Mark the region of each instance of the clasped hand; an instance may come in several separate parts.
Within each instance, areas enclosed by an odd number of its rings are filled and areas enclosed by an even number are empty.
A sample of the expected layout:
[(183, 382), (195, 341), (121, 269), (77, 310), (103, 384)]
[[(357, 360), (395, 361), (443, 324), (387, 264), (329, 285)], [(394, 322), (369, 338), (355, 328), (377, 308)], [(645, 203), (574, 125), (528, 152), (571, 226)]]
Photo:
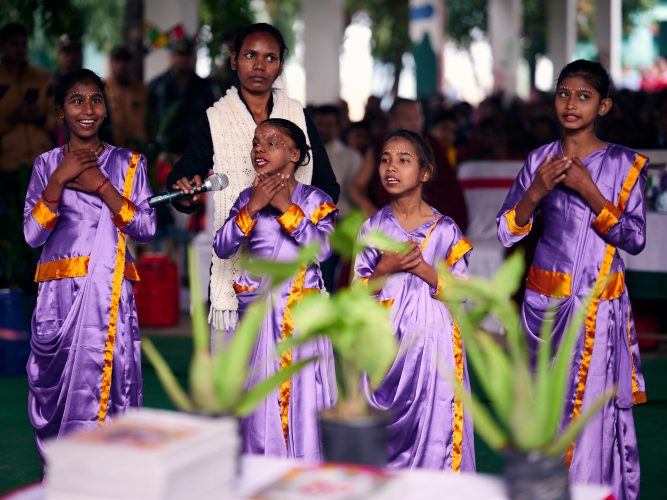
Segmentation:
[(252, 217), (264, 208), (270, 206), (283, 213), (288, 210), (291, 205), (289, 182), (289, 177), (280, 173), (275, 173), (270, 175), (258, 173), (252, 185), (252, 192), (247, 207), (249, 215)]
[(99, 186), (104, 179), (104, 175), (98, 167), (97, 157), (93, 151), (81, 149), (83, 150), (66, 151), (62, 160), (54, 172), (54, 174), (60, 182), (67, 188), (90, 193), (94, 192)]
[(560, 156), (556, 157), (548, 157), (538, 169), (531, 188), (537, 192), (540, 199), (545, 196), (559, 184), (561, 184), (579, 193), (588, 188), (593, 181), (588, 171), (581, 160), (576, 156), (569, 157)]
[(403, 271), (414, 273), (419, 266), (424, 263), (419, 242), (411, 239), (407, 241), (408, 249), (405, 253), (388, 251), (383, 253), (377, 268), (383, 274), (390, 274)]

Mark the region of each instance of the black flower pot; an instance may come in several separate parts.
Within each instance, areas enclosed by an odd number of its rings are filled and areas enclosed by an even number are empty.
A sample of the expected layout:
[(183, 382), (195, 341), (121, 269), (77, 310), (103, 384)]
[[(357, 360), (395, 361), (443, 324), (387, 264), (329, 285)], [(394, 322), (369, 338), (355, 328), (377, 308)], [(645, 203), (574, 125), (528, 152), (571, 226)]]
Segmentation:
[(505, 452), (505, 479), (509, 498), (513, 500), (570, 500), (570, 495), (567, 471), (561, 458), (549, 456), (539, 452), (524, 453), (513, 451)]
[(387, 429), (390, 419), (390, 414), (386, 412), (377, 412), (367, 416), (346, 420), (337, 419), (328, 411), (319, 413), (319, 421), (324, 460), (328, 462), (344, 462), (377, 467), (384, 467), (387, 462)]

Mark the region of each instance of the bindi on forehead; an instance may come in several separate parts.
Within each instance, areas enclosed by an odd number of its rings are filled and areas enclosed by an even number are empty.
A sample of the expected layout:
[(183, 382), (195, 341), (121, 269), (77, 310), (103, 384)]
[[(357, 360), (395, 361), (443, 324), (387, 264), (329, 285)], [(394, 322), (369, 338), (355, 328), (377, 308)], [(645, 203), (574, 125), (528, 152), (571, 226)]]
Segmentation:
[(396, 156), (402, 155), (406, 155), (414, 158), (416, 156), (411, 152), (406, 150), (400, 149), (385, 149), (382, 154), (388, 154)]
[(74, 91), (67, 95), (68, 98), (76, 96), (79, 97), (90, 97), (97, 96), (102, 97), (102, 93), (99, 91), (88, 92), (78, 91)]
[(593, 90), (592, 88), (584, 87), (573, 88), (566, 86), (561, 86), (560, 85), (559, 90), (563, 90), (571, 92), (577, 91), (578, 92), (588, 92), (592, 94)]

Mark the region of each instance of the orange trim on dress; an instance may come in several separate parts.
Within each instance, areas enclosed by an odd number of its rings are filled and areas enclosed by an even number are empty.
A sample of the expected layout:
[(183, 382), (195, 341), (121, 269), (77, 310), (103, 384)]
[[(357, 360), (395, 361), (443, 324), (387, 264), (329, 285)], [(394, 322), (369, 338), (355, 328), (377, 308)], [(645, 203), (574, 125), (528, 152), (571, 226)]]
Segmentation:
[(473, 249), (473, 245), (471, 243), (466, 237), (462, 237), (450, 250), (447, 256), (445, 261), (446, 265), (450, 268), (457, 262), (467, 253)]
[(395, 300), (396, 299), (384, 299), (386, 300), (382, 300), (378, 301), (379, 304), (388, 307), (386, 308), (390, 308), (392, 307)]
[(618, 223), (621, 213), (611, 202), (607, 201), (602, 209), (593, 222), (592, 226), (599, 234), (603, 235), (607, 233), (614, 225)]
[(236, 294), (238, 294), (255, 290), (258, 287), (254, 286), (251, 286), (241, 285), (236, 282), (233, 282), (233, 287), (235, 291)]
[(337, 209), (336, 205), (331, 202), (327, 201), (319, 207), (315, 211), (310, 217), (310, 221), (314, 224), (316, 224), (323, 219), (328, 215)]
[[(98, 414), (98, 425), (102, 425), (106, 419), (112, 380), (112, 375), (114, 351), (123, 273), (125, 267), (126, 247), (126, 235), (118, 228), (118, 242), (116, 252), (115, 267), (112, 280), (112, 288), (110, 310), (109, 325), (104, 352), (104, 364), (101, 383), (100, 398), (100, 404)], [(132, 192), (134, 178), (139, 159), (139, 153), (133, 153), (125, 178), (123, 193), (123, 197), (129, 200)]]
[(254, 227), (257, 222), (250, 217), (247, 206), (242, 207), (235, 219), (236, 224), (246, 237), (249, 236)]
[(303, 210), (296, 204), (292, 203), (288, 210), (283, 213), (277, 220), (281, 227), (290, 235), (298, 226), (301, 221), (305, 216)]
[(637, 180), (641, 171), (646, 163), (647, 159), (648, 158), (638, 153), (624, 182), (618, 201), (616, 205), (620, 214), (624, 211), (629, 195)]
[(601, 300), (607, 301), (616, 299), (620, 297), (623, 293), (625, 289), (624, 272), (618, 272), (616, 273), (610, 274), (604, 287), (601, 294)]
[(628, 304), (628, 322), (627, 329), (628, 345), (630, 353), (631, 367), (631, 382), (633, 397), (633, 404), (641, 404), (646, 403), (647, 399), (645, 391), (639, 391), (635, 368), (632, 345), (631, 330), (631, 317), (630, 304)]
[[(554, 298), (566, 298), (571, 296), (572, 280), (572, 275), (570, 274), (544, 270), (531, 265), (526, 282), (527, 288), (549, 297)], [(625, 288), (624, 273), (618, 272), (609, 275), (608, 279), (601, 292), (600, 300), (613, 300), (621, 296)]]
[(115, 215), (112, 219), (113, 223), (120, 229), (122, 229), (129, 225), (136, 212), (136, 206), (133, 202), (128, 199), (124, 197), (122, 206), (118, 214)]
[(526, 282), (527, 288), (549, 297), (556, 298), (565, 298), (571, 296), (572, 290), (572, 275), (555, 271), (550, 271), (531, 266), (529, 270)]
[(529, 233), (532, 227), (533, 222), (531, 218), (527, 224), (523, 226), (518, 226), (516, 222), (516, 205), (507, 212), (504, 215), (508, 225), (508, 228), (513, 235), (518, 236), (523, 235)]
[[(570, 422), (574, 421), (580, 414), (583, 401), (588, 373), (594, 345), (596, 324), (597, 320), (597, 312), (601, 298), (601, 294), (597, 294), (592, 300), (587, 311), (584, 324), (585, 328), (584, 348), (577, 378), (578, 380), (573, 408)], [(611, 266), (616, 249), (613, 245), (607, 244), (600, 271), (595, 284), (594, 289), (606, 280)], [(573, 458), (574, 446), (574, 442), (572, 442), (565, 453), (564, 460), (569, 467)]]
[[(294, 331), (294, 323), (291, 310), (297, 301), (301, 296), (307, 268), (306, 265), (302, 265), (294, 280), (286, 305), (281, 332), (281, 341), (285, 341), (287, 338), (291, 337)], [(288, 449), (289, 421), (289, 408), (291, 397), (291, 379), (281, 383), (279, 390), (279, 406), (282, 429), (286, 447)], [(292, 365), (292, 350), (288, 349), (282, 355), (280, 361), (280, 369), (282, 370)]]
[(36, 221), (45, 229), (51, 230), (55, 227), (58, 217), (56, 214), (51, 211), (40, 197), (35, 205), (32, 210), (32, 214)]
[[(452, 440), (452, 471), (459, 473), (462, 459), (462, 448), (464, 417), (464, 410), (462, 402), (456, 395), (454, 401), (453, 433)], [(453, 347), (455, 366), (455, 375), (459, 383), (463, 384), (464, 361), (463, 360), (463, 348), (462, 339), (458, 325), (454, 320), (453, 329)]]
[(423, 252), (433, 231), (438, 224), (442, 219), (442, 216), (437, 218), (427, 233), (423, 241), (420, 246), (420, 251)]
[[(59, 279), (81, 277), (88, 275), (89, 256), (80, 256), (71, 258), (39, 263), (36, 268), (34, 282), (41, 282)], [(131, 281), (140, 281), (138, 270), (134, 262), (125, 262), (124, 277)]]
[[(588, 371), (593, 350), (597, 310), (602, 296), (594, 297), (588, 309), (585, 320), (585, 332), (584, 349), (578, 375), (578, 381), (574, 404), (570, 422), (574, 421), (580, 414), (584, 396)], [(621, 214), (624, 211), (629, 195), (637, 180), (641, 171), (648, 159), (638, 153), (625, 179), (616, 206)], [(595, 284), (606, 283), (616, 249), (613, 245), (607, 244), (598, 276)], [(575, 443), (572, 442), (565, 453), (564, 460), (567, 465), (571, 464), (573, 457)], [(636, 397), (639, 401), (646, 396), (639, 392)]]

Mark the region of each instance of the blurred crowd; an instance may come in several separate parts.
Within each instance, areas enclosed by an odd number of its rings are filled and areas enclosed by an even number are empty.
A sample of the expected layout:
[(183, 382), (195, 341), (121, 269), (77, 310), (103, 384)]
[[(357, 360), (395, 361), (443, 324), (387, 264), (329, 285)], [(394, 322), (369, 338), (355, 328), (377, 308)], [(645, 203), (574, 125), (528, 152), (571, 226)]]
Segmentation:
[[(350, 123), (346, 103), (342, 101), (307, 108), (323, 140), (341, 188), (340, 211), (344, 213), (357, 206), (368, 215), (386, 202), (375, 181), (379, 145), (387, 131), (402, 128), (425, 134), (434, 150), (438, 174), (429, 189), (429, 202), (452, 217), (464, 232), (467, 225), (466, 208), (456, 176), (456, 168), (463, 161), (475, 159), (523, 159), (532, 149), (558, 138), (558, 128), (552, 109), (552, 94), (534, 91), (528, 101), (501, 95), (491, 95), (475, 107), (465, 102), (451, 102), (440, 96), (421, 101), (397, 98), (388, 111), (381, 108), (382, 96), (370, 96), (363, 120)], [(34, 158), (40, 153), (67, 142), (67, 132), (56, 117), (52, 96), (54, 83), (65, 74), (83, 66), (82, 40), (68, 35), (60, 36), (58, 44), (58, 64), (54, 73), (28, 63), (28, 32), (21, 25), (9, 23), (0, 30), (0, 215), (8, 221), (0, 235), (0, 244), (12, 249), (13, 259), (6, 259), (0, 272), (0, 288), (31, 279), (32, 265), (22, 277), (20, 268), (25, 256), (13, 249), (20, 243), (23, 199)], [(169, 69), (146, 84), (133, 77), (131, 72), (133, 53), (125, 47), (116, 47), (110, 52), (107, 76), (108, 116), (100, 135), (104, 141), (144, 153), (149, 161), (154, 191), (164, 191), (167, 174), (174, 162), (183, 152), (197, 123), (224, 91), (216, 81), (199, 77), (195, 72), (196, 46), (192, 39), (183, 38), (170, 45)], [(645, 71), (637, 85), (626, 85), (613, 92), (614, 108), (599, 124), (601, 138), (635, 149), (667, 148), (667, 61), (661, 59), (649, 70)], [(158, 233), (152, 249), (182, 252), (183, 245), (195, 234), (206, 229), (205, 203), (200, 210), (187, 216), (165, 207), (160, 209)]]

